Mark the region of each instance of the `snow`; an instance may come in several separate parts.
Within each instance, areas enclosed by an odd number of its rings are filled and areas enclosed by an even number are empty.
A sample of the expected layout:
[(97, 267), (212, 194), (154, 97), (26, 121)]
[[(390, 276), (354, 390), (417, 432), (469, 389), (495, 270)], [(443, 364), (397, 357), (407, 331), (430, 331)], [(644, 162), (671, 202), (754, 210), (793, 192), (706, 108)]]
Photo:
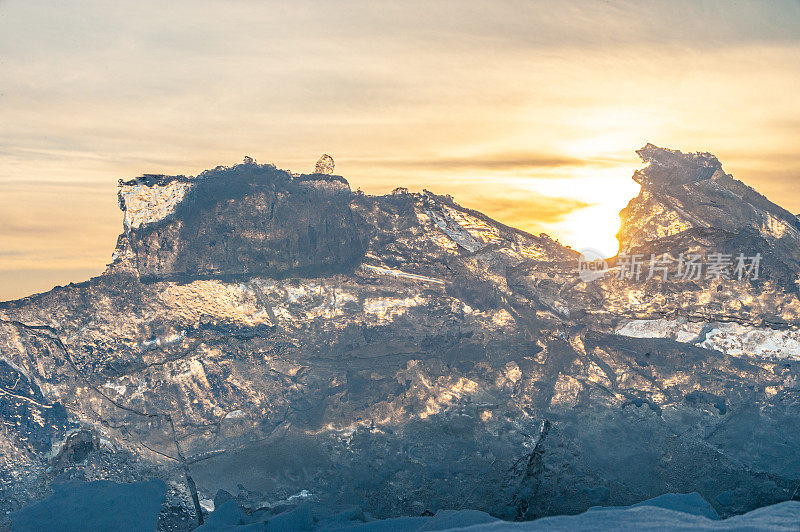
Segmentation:
[(315, 530), (325, 530), (345, 532), (377, 532), (436, 531), (459, 530), (473, 526), (501, 522), (486, 513), (474, 510), (443, 510), (433, 516), (423, 517), (403, 517), (356, 524), (350, 523), (342, 523), (339, 527), (335, 523), (323, 523)]
[(390, 275), (399, 278), (404, 278), (445, 285), (446, 283), (444, 280), (420, 275), (403, 272), (399, 270), (364, 264), (363, 263), (362, 268), (368, 271), (371, 271), (380, 274)]
[(682, 320), (657, 319), (655, 320), (632, 320), (621, 327), (617, 329), (616, 333), (623, 336), (639, 338), (672, 338), (679, 342), (688, 343), (698, 340), (703, 327), (702, 323), (693, 323)]
[(178, 342), (185, 338), (185, 332), (181, 331), (180, 333), (171, 335), (166, 337), (158, 337), (146, 340), (137, 345), (138, 348), (140, 346), (145, 348), (160, 347), (163, 345), (167, 345)]
[(103, 387), (106, 388), (113, 390), (119, 395), (125, 395), (127, 388), (125, 385), (119, 385), (111, 382), (107, 382), (103, 384)]
[(442, 211), (450, 221), (469, 233), (476, 241), (486, 244), (499, 243), (503, 241), (499, 230), (494, 224), (490, 224), (483, 220), (477, 217), (448, 205), (442, 205)]
[(203, 499), (199, 499), (200, 504), (202, 509), (209, 513), (215, 511), (215, 505), (213, 499), (205, 498), (201, 498)]
[[(592, 531), (612, 530), (635, 531), (686, 530), (709, 531), (771, 530), (776, 531), (797, 530), (800, 519), (800, 501), (789, 501), (758, 509), (745, 514), (721, 520), (711, 505), (698, 494), (667, 494), (626, 507), (595, 507), (580, 515), (549, 517), (527, 522), (505, 522), (477, 510), (440, 510), (435, 515), (375, 520), (356, 507), (334, 509), (310, 501), (314, 496), (304, 491), (276, 506), (244, 511), (234, 499), (227, 500), (207, 515), (204, 526), (196, 529), (204, 532), (262, 530), (270, 532), (287, 531), (380, 532), (465, 531), (475, 532)], [(83, 482), (75, 481), (55, 485), (55, 494), (39, 503), (34, 504), (12, 514), (12, 532), (51, 530), (75, 531), (94, 530), (134, 531), (155, 529), (166, 488), (161, 480), (120, 484), (108, 481)], [(213, 510), (213, 501), (203, 499), (204, 509)]]
[[(630, 506), (630, 508), (644, 506), (649, 506), (663, 508), (678, 511), (692, 515), (701, 516), (714, 520), (720, 520), (719, 516), (712, 506), (697, 492), (686, 494), (668, 493)], [(608, 510), (613, 509), (612, 507), (595, 507), (588, 511)], [(618, 509), (623, 509), (628, 507), (615, 507)]]
[(615, 334), (638, 338), (669, 338), (679, 342), (691, 344), (708, 349), (714, 350), (733, 356), (756, 356), (754, 357), (800, 360), (800, 330), (777, 330), (766, 327), (758, 327), (736, 323), (713, 323), (699, 322), (695, 323), (679, 320), (658, 319), (656, 320), (632, 320), (617, 328)]
[(439, 229), (443, 232), (454, 242), (470, 252), (474, 252), (484, 247), (484, 244), (476, 240), (473, 235), (454, 220), (445, 214), (438, 214), (431, 211), (425, 211), (426, 213)]
[[(784, 531), (797, 530), (797, 524), (800, 519), (800, 502), (791, 501), (756, 510), (743, 515), (723, 520), (711, 519), (705, 516), (688, 513), (675, 509), (646, 505), (642, 505), (625, 508), (611, 508), (597, 509), (575, 516), (560, 516), (541, 519), (526, 523), (512, 523), (498, 522), (469, 528), (469, 532), (512, 532), (557, 531), (572, 532), (576, 530), (587, 531), (662, 531), (666, 530), (717, 531), (769, 530), (776, 531)], [(466, 530), (462, 527), (450, 530)]]
[(800, 501), (790, 501), (755, 510), (743, 515), (721, 520), (709, 503), (696, 493), (684, 494), (667, 494), (627, 507), (597, 507), (579, 515), (550, 517), (528, 522), (505, 522), (477, 510), (441, 510), (432, 516), (414, 517), (401, 517), (374, 521), (357, 508), (335, 513), (319, 506), (304, 504), (274, 516), (256, 513), (246, 517), (231, 500), (209, 517), (207, 526), (200, 530), (250, 530), (260, 522), (267, 522), (266, 531), (293, 530), (344, 532), (411, 532), (434, 531), (507, 532), (550, 531), (582, 531), (627, 530), (633, 531), (692, 530), (706, 531), (761, 530), (797, 530), (797, 524), (800, 519)]
[(788, 330), (779, 331), (766, 328), (759, 328), (732, 323), (728, 323), (717, 326), (708, 332), (704, 341), (698, 345), (736, 356), (747, 355), (753, 355), (761, 357), (770, 357), (800, 360), (800, 332)]
[(50, 530), (68, 531), (111, 530), (122, 532), (151, 530), (155, 529), (166, 489), (165, 484), (159, 480), (126, 484), (120, 484), (109, 481), (83, 482), (73, 481), (54, 485), (54, 493), (48, 498), (11, 514), (12, 532), (20, 532)]
[(791, 226), (785, 221), (780, 219), (769, 213), (761, 213), (764, 220), (760, 230), (761, 234), (768, 238), (777, 239), (783, 238), (788, 234), (795, 238), (799, 237), (797, 229)]
[(377, 320), (380, 324), (391, 322), (393, 319), (406, 313), (409, 308), (419, 306), (424, 304), (428, 301), (423, 297), (418, 294), (413, 297), (397, 298), (386, 297), (380, 298), (369, 298), (365, 299), (363, 307), (365, 314), (370, 315)]

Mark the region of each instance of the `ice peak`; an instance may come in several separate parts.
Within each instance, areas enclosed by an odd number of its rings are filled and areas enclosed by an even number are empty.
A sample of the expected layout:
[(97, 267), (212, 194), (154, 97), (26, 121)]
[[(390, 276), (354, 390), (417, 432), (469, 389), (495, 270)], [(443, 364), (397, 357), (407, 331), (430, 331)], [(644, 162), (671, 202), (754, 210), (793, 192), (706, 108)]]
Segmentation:
[(633, 180), (641, 184), (662, 184), (666, 185), (683, 184), (700, 181), (711, 178), (721, 168), (721, 164), (715, 156), (706, 152), (687, 153), (660, 147), (649, 143), (636, 152), (648, 166), (634, 174)]

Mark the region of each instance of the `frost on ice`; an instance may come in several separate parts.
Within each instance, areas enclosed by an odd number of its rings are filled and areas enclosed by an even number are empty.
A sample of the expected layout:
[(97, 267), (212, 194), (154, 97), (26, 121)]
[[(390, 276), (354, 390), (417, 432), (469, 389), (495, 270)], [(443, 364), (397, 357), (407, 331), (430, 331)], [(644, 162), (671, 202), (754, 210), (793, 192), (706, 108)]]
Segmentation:
[(120, 207), (124, 212), (124, 224), (126, 228), (136, 229), (143, 225), (153, 223), (165, 218), (174, 212), (175, 208), (184, 198), (186, 193), (192, 186), (191, 181), (177, 177), (168, 178), (164, 176), (145, 176), (126, 182), (120, 181), (119, 201)]
[(758, 327), (733, 323), (718, 323), (690, 322), (683, 320), (656, 319), (658, 320), (632, 320), (617, 328), (616, 333), (623, 336), (638, 338), (667, 338), (684, 343), (688, 343), (734, 356), (752, 356), (796, 360), (800, 360), (800, 331), (792, 330), (777, 330), (766, 327)]

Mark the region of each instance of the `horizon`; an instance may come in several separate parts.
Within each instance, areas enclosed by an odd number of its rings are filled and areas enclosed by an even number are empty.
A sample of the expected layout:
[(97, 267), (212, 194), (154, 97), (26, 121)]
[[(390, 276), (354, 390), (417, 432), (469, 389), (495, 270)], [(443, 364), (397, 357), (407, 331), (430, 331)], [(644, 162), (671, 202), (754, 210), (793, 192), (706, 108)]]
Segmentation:
[(0, 90), (0, 110), (5, 128), (0, 136), (0, 301), (14, 299), (100, 274), (108, 263), (123, 220), (116, 204), (116, 182), (147, 173), (194, 175), (219, 164), (235, 164), (245, 155), (296, 172), (309, 172), (322, 152), (331, 154), (353, 190), (382, 195), (399, 186), (451, 195), (458, 203), (533, 234), (545, 233), (574, 249), (596, 248), (611, 256), (616, 252), (619, 212), (639, 191), (631, 176), (642, 165), (634, 152), (648, 142), (675, 150), (714, 153), (727, 172), (793, 213), (800, 212), (799, 103), (791, 89), (800, 77), (800, 3), (651, 2), (561, 3), (548, 2), (390, 3), (379, 10), (368, 3), (274, 2), (188, 3), (52, 3), (46, 10), (15, 0), (0, 1), (0, 47), (5, 77)]
[[(608, 259), (612, 258), (617, 255), (619, 248), (619, 241), (616, 242), (613, 252), (609, 252), (609, 248), (595, 248), (588, 246), (582, 248), (574, 246), (569, 242), (559, 240), (555, 235), (544, 233), (540, 233), (548, 236), (564, 247), (581, 252), (586, 251), (591, 253), (600, 251), (603, 258)], [(250, 162), (262, 165), (269, 165), (273, 166), (279, 170), (284, 171), (290, 174), (305, 174), (312, 173), (313, 169), (306, 172), (294, 172), (292, 169), (284, 168), (272, 162), (259, 161), (257, 158), (246, 155), (242, 159), (249, 158)], [(171, 174), (166, 177), (175, 177), (179, 176), (194, 179), (200, 176), (203, 172), (215, 169), (220, 166), (227, 167), (232, 167), (241, 164), (242, 160), (228, 165), (219, 165), (207, 169), (192, 175), (182, 174)], [(3, 290), (0, 290), (0, 302), (11, 301), (39, 294), (61, 285), (56, 285), (47, 287), (39, 292), (28, 292), (19, 297), (2, 299)], [(457, 197), (454, 196), (446, 191), (429, 190), (435, 194), (452, 196), (454, 201), (464, 207), (472, 208), (486, 214), (488, 213), (480, 210), (480, 206), (476, 207), (460, 203)], [(71, 283), (80, 283), (88, 280), (92, 277), (102, 274), (102, 272), (107, 267), (104, 265), (101, 271), (97, 275), (91, 273), (89, 277), (67, 281), (64, 285)], [(408, 188), (410, 192), (421, 192), (425, 189), (413, 190), (400, 184), (393, 188)], [(132, 178), (143, 177), (149, 175), (167, 175), (165, 174), (144, 173), (138, 176), (132, 176)], [(382, 193), (366, 194), (373, 196), (378, 196), (391, 194), (391, 190)], [(638, 189), (636, 193), (625, 202), (626, 206), (629, 201), (633, 199), (639, 195)], [(648, 164), (640, 160), (639, 168), (645, 168)], [(514, 228), (524, 231), (529, 232), (522, 228), (507, 223), (504, 225), (509, 225)], [(123, 211), (119, 211), (120, 225), (124, 216)], [(682, 152), (685, 153), (708, 153), (701, 150), (690, 152)], [(622, 229), (622, 221), (619, 217), (618, 231)], [(347, 176), (344, 176), (334, 171), (334, 174), (347, 180)], [(771, 200), (766, 198), (779, 207), (784, 207), (779, 203)], [(657, 146), (660, 148), (664, 148), (668, 150), (673, 150), (671, 147)], [(352, 184), (348, 181), (354, 193), (361, 188), (353, 189)], [(498, 222), (503, 223), (503, 221), (489, 216)], [(639, 189), (642, 187), (638, 184), (634, 186)], [(617, 238), (617, 232), (614, 233), (615, 241)], [(723, 165), (723, 170), (725, 170), (724, 162), (720, 161)], [(736, 175), (732, 177), (736, 180)], [(748, 183), (741, 181), (746, 185)], [(759, 193), (761, 191), (754, 189)]]

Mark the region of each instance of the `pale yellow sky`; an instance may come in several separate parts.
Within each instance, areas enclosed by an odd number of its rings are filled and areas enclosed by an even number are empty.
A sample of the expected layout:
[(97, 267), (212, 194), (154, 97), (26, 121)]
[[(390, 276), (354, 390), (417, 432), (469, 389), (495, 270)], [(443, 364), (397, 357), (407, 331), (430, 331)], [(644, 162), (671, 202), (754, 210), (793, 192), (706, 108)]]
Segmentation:
[(614, 254), (619, 211), (638, 190), (629, 176), (639, 164), (634, 151), (647, 142), (688, 151), (710, 151), (722, 159), (725, 169), (795, 213), (800, 209), (800, 2), (620, 2), (468, 1), (436, 2), (296, 1), (48, 2), (0, 0), (0, 300), (19, 297), (102, 272), (122, 225), (116, 202), (116, 180), (146, 173), (194, 174), (216, 165), (237, 163), (245, 154), (293, 171), (310, 171), (320, 153), (329, 152), (352, 187), (383, 194), (398, 186), (452, 194), (458, 202), (535, 233), (545, 231), (575, 248), (592, 247)]

